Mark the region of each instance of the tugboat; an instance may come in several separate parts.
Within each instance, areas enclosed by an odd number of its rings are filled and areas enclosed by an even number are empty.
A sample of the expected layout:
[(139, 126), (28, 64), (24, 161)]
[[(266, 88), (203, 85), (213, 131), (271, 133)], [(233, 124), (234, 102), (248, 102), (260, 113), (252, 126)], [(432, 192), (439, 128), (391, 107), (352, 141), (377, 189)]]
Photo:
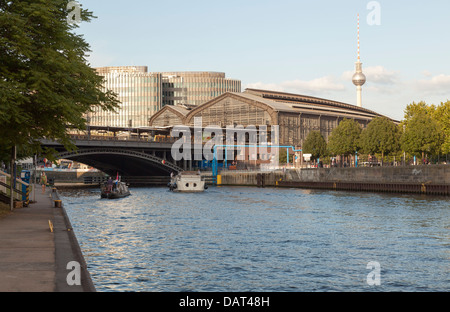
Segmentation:
[(175, 176), (171, 176), (171, 180), (168, 186), (170, 191), (177, 192), (202, 192), (208, 188), (204, 180), (200, 174), (192, 171), (184, 171)]
[(119, 175), (115, 181), (112, 181), (110, 177), (108, 181), (101, 186), (101, 198), (114, 199), (116, 199), (126, 197), (130, 195), (131, 194), (126, 183), (120, 181), (119, 177)]

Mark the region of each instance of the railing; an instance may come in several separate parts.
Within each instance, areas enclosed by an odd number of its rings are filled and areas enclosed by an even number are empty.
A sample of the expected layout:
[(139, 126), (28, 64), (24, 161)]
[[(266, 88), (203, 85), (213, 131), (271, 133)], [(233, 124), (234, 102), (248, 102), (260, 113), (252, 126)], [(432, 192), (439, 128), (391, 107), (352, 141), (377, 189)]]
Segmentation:
[[(225, 157), (224, 162), (224, 167), (227, 168), (228, 166), (228, 162), (227, 158), (228, 152), (228, 148), (253, 148), (257, 149), (262, 148), (268, 149), (267, 148), (273, 149), (271, 148), (278, 149), (286, 149), (287, 162), (289, 165), (289, 152), (291, 149), (294, 153), (297, 152), (302, 152), (302, 149), (298, 149), (294, 146), (290, 145), (261, 145), (255, 144), (245, 145), (247, 144), (241, 145), (231, 145), (225, 144), (223, 145), (214, 145), (213, 150), (212, 170), (213, 182), (215, 185), (217, 182), (217, 177), (219, 172), (218, 161), (218, 148), (223, 149)], [(248, 162), (251, 164), (251, 161)]]
[(84, 184), (100, 184), (108, 181), (108, 177), (85, 177), (83, 178)]
[(115, 137), (111, 136), (91, 135), (87, 135), (71, 134), (70, 137), (75, 140), (98, 141), (126, 141), (135, 142), (158, 143), (172, 143), (176, 142), (179, 138), (169, 137), (156, 137), (150, 138), (150, 137), (118, 136)]
[[(19, 179), (16, 179), (16, 184), (13, 192), (13, 196), (14, 200), (19, 201), (24, 201), (28, 204), (30, 191), (31, 188), (29, 184)], [(11, 198), (11, 185), (10, 187), (11, 179), (11, 175), (8, 174), (0, 170), (0, 191), (3, 195), (4, 200), (6, 197)]]
[(122, 181), (132, 185), (151, 185), (166, 186), (170, 181), (170, 176), (124, 176), (123, 178), (122, 176)]

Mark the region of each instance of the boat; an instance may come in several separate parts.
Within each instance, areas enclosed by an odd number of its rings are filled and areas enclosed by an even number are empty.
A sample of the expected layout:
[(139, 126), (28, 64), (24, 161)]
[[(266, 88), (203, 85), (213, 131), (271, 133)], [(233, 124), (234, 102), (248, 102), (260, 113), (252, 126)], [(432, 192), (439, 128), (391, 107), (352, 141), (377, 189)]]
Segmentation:
[(114, 199), (122, 198), (131, 195), (131, 194), (126, 183), (122, 182), (116, 180), (113, 184), (112, 188), (110, 191), (108, 188), (108, 184), (107, 182), (102, 185), (101, 190), (101, 198)]
[(205, 182), (200, 173), (195, 172), (191, 171), (184, 171), (171, 178), (171, 180), (168, 185), (170, 191), (177, 192), (202, 192), (208, 188)]

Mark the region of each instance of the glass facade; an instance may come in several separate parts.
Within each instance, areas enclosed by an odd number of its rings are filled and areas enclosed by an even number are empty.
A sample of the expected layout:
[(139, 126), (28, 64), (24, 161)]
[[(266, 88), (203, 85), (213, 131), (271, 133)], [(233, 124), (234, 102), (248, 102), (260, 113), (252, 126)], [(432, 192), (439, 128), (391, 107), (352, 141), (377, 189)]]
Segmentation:
[(90, 115), (90, 125), (101, 126), (128, 127), (133, 127), (146, 126), (151, 116), (161, 108), (162, 88), (161, 75), (157, 73), (147, 73), (147, 67), (127, 66), (129, 67), (109, 67), (97, 69), (98, 73), (106, 78), (104, 89), (111, 90), (117, 94), (120, 102), (117, 112), (106, 112), (99, 109)]
[(241, 80), (230, 79), (225, 77), (225, 73), (213, 72), (167, 72), (162, 73), (163, 85), (163, 106), (168, 105), (174, 105), (185, 104), (198, 106), (226, 92), (241, 92)]
[(225, 73), (207, 72), (181, 72), (159, 73), (149, 73), (147, 66), (121, 66), (119, 67), (104, 67), (96, 69), (98, 73), (106, 78), (104, 89), (111, 90), (117, 94), (120, 102), (119, 108), (116, 113), (103, 111), (99, 109), (89, 115), (90, 125), (97, 126), (134, 127), (148, 126), (150, 118), (165, 105), (200, 105), (226, 92), (241, 92), (241, 81), (225, 78)]
[[(245, 127), (252, 125), (258, 126), (263, 125), (268, 125), (272, 124), (271, 116), (266, 109), (244, 102), (238, 98), (233, 97), (229, 97), (219, 101), (213, 105), (199, 111), (195, 116), (196, 117), (201, 117), (202, 119), (203, 126), (220, 126), (223, 128), (234, 125), (241, 125)], [(191, 115), (187, 123), (190, 126), (194, 126), (194, 116)]]

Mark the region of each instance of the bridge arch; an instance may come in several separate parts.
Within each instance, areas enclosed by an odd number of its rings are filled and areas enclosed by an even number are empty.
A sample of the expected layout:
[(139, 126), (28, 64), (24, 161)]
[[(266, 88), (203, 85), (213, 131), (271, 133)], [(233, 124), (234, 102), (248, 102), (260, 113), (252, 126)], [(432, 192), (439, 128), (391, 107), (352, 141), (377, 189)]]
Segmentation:
[(114, 175), (118, 173), (125, 176), (158, 176), (167, 175), (172, 172), (177, 173), (183, 171), (183, 169), (175, 164), (153, 155), (138, 151), (125, 149), (111, 148), (85, 148), (74, 151), (61, 152), (56, 156), (60, 159), (68, 159), (80, 162), (89, 165), (102, 171), (110, 175)]

